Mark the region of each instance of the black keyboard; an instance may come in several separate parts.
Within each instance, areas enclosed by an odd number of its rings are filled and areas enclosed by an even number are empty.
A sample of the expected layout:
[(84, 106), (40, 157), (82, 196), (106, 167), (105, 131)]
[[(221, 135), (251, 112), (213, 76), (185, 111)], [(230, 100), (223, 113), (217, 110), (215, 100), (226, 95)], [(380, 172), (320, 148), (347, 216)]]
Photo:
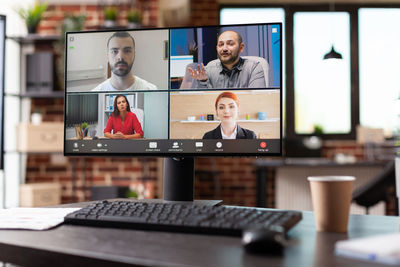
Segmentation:
[(157, 203), (126, 201), (101, 201), (90, 204), (86, 207), (67, 215), (64, 220), (65, 223), (83, 225), (105, 227), (125, 228), (147, 230), (177, 232), (195, 233), (240, 236), (244, 229), (255, 227), (278, 228), (282, 231), (286, 232), (300, 221), (302, 217), (301, 212), (293, 211), (271, 210), (243, 207), (189, 205), (173, 203)]

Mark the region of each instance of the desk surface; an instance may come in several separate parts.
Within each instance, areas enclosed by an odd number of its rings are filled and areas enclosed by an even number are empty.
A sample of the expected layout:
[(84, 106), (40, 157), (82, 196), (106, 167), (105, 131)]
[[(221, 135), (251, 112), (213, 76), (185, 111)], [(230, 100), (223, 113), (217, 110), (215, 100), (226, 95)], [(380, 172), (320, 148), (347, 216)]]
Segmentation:
[(338, 257), (333, 254), (334, 244), (337, 240), (394, 232), (399, 232), (400, 218), (379, 216), (350, 215), (349, 230), (348, 234), (326, 233), (319, 233), (315, 231), (314, 220), (312, 212), (303, 212), (304, 219), (288, 233), (291, 244), (285, 251), (283, 256), (256, 256), (245, 253), (241, 245), (241, 239), (236, 237), (213, 236), (162, 232), (139, 231), (131, 230), (63, 225), (49, 231), (0, 230), (0, 261), (26, 266), (124, 266), (131, 265), (158, 266), (265, 266), (319, 266), (380, 266), (380, 265)]
[(325, 158), (284, 158), (280, 159), (259, 159), (255, 161), (255, 165), (257, 168), (280, 167), (286, 166), (291, 167), (291, 166), (296, 167), (353, 167), (357, 167), (384, 166), (388, 162), (376, 161), (359, 161), (348, 163), (339, 163), (333, 160)]

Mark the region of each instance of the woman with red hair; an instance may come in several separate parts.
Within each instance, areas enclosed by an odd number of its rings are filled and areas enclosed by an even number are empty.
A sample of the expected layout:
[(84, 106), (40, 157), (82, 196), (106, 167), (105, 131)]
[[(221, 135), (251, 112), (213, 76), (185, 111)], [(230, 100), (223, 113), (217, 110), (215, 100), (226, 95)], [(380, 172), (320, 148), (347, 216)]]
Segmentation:
[(203, 139), (257, 139), (256, 135), (253, 131), (246, 129), (240, 127), (237, 123), (238, 116), (239, 112), (239, 101), (235, 93), (229, 92), (222, 92), (217, 98), (215, 104), (216, 113), (217, 117), (221, 122), (219, 126), (213, 130), (208, 132), (204, 134)]

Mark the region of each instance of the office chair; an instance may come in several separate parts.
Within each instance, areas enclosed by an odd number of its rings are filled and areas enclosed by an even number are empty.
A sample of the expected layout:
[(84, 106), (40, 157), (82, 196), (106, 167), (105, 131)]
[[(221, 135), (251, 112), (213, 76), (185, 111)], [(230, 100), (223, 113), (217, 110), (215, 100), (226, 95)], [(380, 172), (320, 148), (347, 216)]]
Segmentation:
[[(383, 170), (372, 180), (368, 183), (359, 188), (353, 192), (353, 201), (359, 205), (366, 207), (366, 213), (369, 214), (369, 208), (374, 205), (381, 201), (389, 202), (391, 194), (390, 195), (389, 189), (395, 186), (395, 165), (394, 161), (390, 161), (390, 162), (386, 164)], [(395, 211), (398, 216), (398, 210), (396, 206)], [(395, 202), (397, 206), (397, 201), (395, 201)]]
[(247, 59), (250, 61), (255, 61), (260, 63), (263, 69), (264, 73), (266, 87), (270, 86), (269, 85), (269, 65), (267, 61), (264, 58), (255, 56), (242, 56), (242, 58)]
[(135, 114), (138, 120), (141, 125), (141, 126), (143, 130), (144, 124), (143, 126), (144, 118), (144, 113), (143, 109), (135, 108), (134, 108), (130, 111)]

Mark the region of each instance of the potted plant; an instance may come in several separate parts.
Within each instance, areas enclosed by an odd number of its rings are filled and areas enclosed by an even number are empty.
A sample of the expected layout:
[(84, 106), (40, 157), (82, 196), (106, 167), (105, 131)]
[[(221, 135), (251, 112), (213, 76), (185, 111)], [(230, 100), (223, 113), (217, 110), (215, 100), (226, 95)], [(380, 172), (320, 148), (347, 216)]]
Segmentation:
[(62, 22), (61, 28), (62, 38), (65, 34), (65, 32), (70, 31), (79, 31), (83, 30), (86, 17), (85, 15), (78, 15), (68, 14), (66, 15), (65, 15)]
[(135, 10), (129, 10), (126, 17), (128, 21), (127, 28), (139, 28), (139, 27), (141, 23), (141, 15), (139, 10), (137, 9), (133, 9)]
[(70, 14), (66, 14), (63, 19), (60, 29), (61, 33), (60, 38), (58, 42), (54, 44), (54, 49), (56, 56), (55, 61), (56, 59), (57, 85), (57, 90), (63, 91), (64, 89), (64, 55), (65, 33), (69, 31), (82, 31), (84, 28), (84, 24), (86, 19), (85, 15)]
[(323, 134), (323, 127), (320, 125), (316, 124), (315, 126), (314, 124), (314, 129), (312, 135), (308, 137), (304, 138), (303, 143), (308, 149), (313, 149), (318, 150), (316, 149), (321, 149), (322, 145), (322, 139), (321, 135)]
[(89, 129), (90, 127), (87, 122), (84, 122), (81, 124), (81, 128), (83, 137), (87, 137), (88, 135)]
[(37, 0), (34, 5), (34, 6), (27, 8), (20, 8), (18, 11), (19, 15), (24, 19), (28, 30), (28, 33), (36, 33), (37, 28), (42, 18), (43, 13), (44, 13), (47, 8), (47, 3), (44, 3), (40, 4)]
[(193, 62), (198, 62), (198, 47), (195, 41), (193, 41), (188, 43), (188, 51), (189, 55), (192, 55), (193, 57)]
[(109, 28), (115, 27), (116, 25), (117, 13), (117, 9), (114, 7), (109, 7), (105, 9), (104, 14), (105, 16), (104, 27)]

